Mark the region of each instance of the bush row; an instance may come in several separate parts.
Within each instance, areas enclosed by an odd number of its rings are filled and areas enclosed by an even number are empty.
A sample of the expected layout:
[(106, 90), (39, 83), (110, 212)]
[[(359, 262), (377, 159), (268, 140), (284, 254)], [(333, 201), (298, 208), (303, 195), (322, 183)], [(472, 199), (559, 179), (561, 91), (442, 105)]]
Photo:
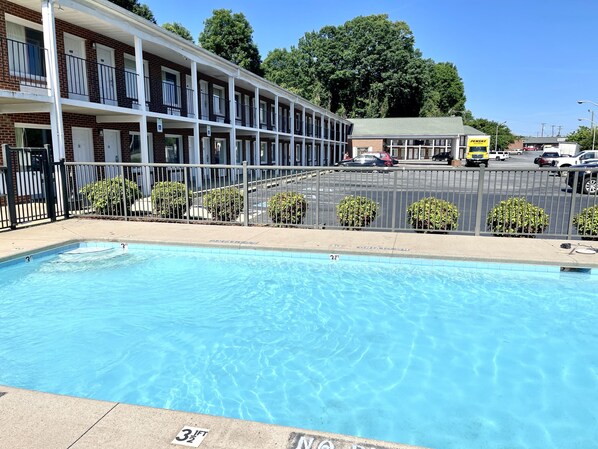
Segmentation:
[[(495, 236), (531, 236), (542, 232), (549, 226), (549, 217), (542, 208), (534, 205), (523, 198), (510, 198), (501, 202), (491, 209), (486, 218), (487, 227)], [(125, 210), (129, 215), (131, 206), (141, 196), (137, 183), (118, 177), (89, 184), (79, 191), (87, 197), (96, 212), (103, 215), (123, 215)], [(415, 230), (423, 232), (446, 232), (457, 229), (459, 214), (457, 206), (451, 202), (433, 197), (427, 197), (413, 203), (407, 208), (407, 217), (410, 224)], [(151, 194), (153, 215), (163, 218), (182, 218), (188, 205), (192, 203), (192, 193), (183, 183), (166, 181), (154, 184)], [(308, 204), (305, 196), (296, 192), (281, 192), (272, 196), (267, 205), (267, 212), (272, 222), (281, 225), (298, 225), (302, 223), (306, 215)], [(362, 196), (346, 196), (335, 208), (341, 226), (350, 229), (358, 229), (370, 225), (379, 214), (379, 204), (372, 200)], [(241, 190), (230, 187), (210, 191), (203, 196), (203, 206), (211, 215), (213, 220), (227, 222), (237, 220), (244, 207), (244, 200)], [(572, 219), (579, 234), (587, 238), (598, 238), (598, 205), (584, 209)]]

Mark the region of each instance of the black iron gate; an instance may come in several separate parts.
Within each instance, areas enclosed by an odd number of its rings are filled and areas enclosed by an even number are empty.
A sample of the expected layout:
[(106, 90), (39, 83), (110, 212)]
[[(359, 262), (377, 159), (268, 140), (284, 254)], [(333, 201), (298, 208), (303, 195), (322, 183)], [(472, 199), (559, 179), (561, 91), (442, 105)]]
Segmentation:
[(44, 220), (54, 221), (59, 217), (68, 218), (68, 201), (66, 201), (66, 175), (64, 160), (53, 162), (51, 150), (47, 144), (44, 148), (12, 148), (8, 145), (2, 145), (5, 167), (0, 167), (0, 229), (7, 228), (14, 229), (21, 225)]

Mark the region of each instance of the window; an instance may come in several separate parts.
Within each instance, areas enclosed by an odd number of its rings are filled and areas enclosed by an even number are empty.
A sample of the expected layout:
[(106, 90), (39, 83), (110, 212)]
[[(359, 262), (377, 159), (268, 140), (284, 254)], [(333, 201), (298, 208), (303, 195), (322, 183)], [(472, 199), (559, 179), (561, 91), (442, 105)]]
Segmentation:
[(272, 129), (275, 129), (276, 127), (276, 120), (275, 115), (276, 113), (274, 105), (271, 105), (270, 112), (270, 123), (272, 127)]
[(235, 149), (235, 154), (236, 164), (242, 164), (243, 160), (243, 155), (242, 150), (243, 146), (242, 143), (244, 143), (240, 140), (236, 140)]
[(11, 75), (29, 77), (34, 77), (40, 80), (44, 79), (46, 75), (45, 64), (45, 53), (42, 31), (11, 22), (7, 20), (6, 25), (7, 42), (9, 61), (9, 68)]
[(235, 93), (235, 117), (240, 120), (242, 116), (242, 103), (241, 94), (239, 93)]
[[(180, 107), (180, 99), (179, 90), (180, 86), (179, 79), (179, 73), (163, 67), (162, 70), (162, 78), (163, 100), (164, 105), (173, 107), (178, 108)], [(172, 111), (168, 111), (168, 113), (172, 113)]]
[[(140, 140), (140, 134), (135, 132), (131, 132), (130, 135), (130, 145), (129, 143), (130, 161), (133, 163), (142, 163)], [(154, 159), (153, 155), (152, 134), (148, 133), (147, 135), (149, 154), (149, 158), (148, 162), (152, 164)]]
[(165, 159), (166, 163), (173, 163), (177, 164), (182, 162), (183, 151), (182, 150), (182, 136), (166, 135), (165, 138)]
[(213, 85), (213, 107), (214, 115), (222, 117), (226, 116), (225, 100), (225, 96), (224, 87)]
[[(124, 57), (125, 79), (126, 97), (133, 99), (138, 100), (137, 89), (137, 73), (135, 57), (125, 54)], [(145, 59), (143, 62), (145, 81), (144, 80), (146, 102), (150, 102), (149, 68), (148, 63)]]
[(263, 142), (260, 142), (260, 165), (267, 165), (268, 163), (268, 156), (267, 152), (268, 144), (269, 143), (261, 141)]
[(260, 101), (260, 108), (259, 112), (260, 118), (260, 124), (266, 124), (267, 116), (267, 105), (265, 101)]
[[(25, 147), (38, 148), (43, 148), (46, 144), (50, 145), (50, 153), (52, 153), (52, 142), (51, 130), (49, 126), (41, 125), (22, 125), (15, 125), (16, 147), (21, 148)], [(40, 170), (39, 161), (37, 158), (32, 159), (30, 153), (19, 153), (19, 165), (21, 169)], [(53, 160), (52, 154), (50, 154), (50, 158)]]
[[(227, 139), (222, 139), (216, 138), (218, 139), (214, 139), (214, 147), (212, 155), (212, 164), (228, 164), (227, 145)], [(224, 169), (222, 172), (224, 173)]]

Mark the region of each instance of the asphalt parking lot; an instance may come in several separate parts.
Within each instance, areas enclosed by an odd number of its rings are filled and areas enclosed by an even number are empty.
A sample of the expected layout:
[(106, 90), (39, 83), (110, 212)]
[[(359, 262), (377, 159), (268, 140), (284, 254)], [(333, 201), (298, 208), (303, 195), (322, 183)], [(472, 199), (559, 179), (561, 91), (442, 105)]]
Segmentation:
[(547, 169), (540, 170), (533, 162), (540, 152), (526, 152), (521, 155), (514, 155), (505, 161), (491, 160), (480, 184), (480, 170), (476, 168), (452, 167), (444, 162), (422, 161), (406, 161), (387, 171), (379, 172), (356, 170), (323, 170), (310, 176), (298, 176), (291, 181), (264, 188), (259, 188), (249, 194), (250, 224), (271, 224), (266, 212), (267, 202), (271, 196), (281, 191), (295, 191), (305, 195), (309, 205), (304, 224), (318, 228), (331, 228), (340, 227), (336, 214), (336, 206), (347, 195), (365, 196), (379, 203), (379, 215), (369, 228), (376, 230), (412, 230), (406, 212), (407, 207), (413, 202), (428, 196), (433, 196), (455, 203), (460, 211), (458, 233), (470, 234), (476, 232), (476, 222), (481, 234), (490, 233), (485, 224), (485, 218), (489, 210), (501, 201), (513, 197), (522, 197), (545, 210), (550, 215), (550, 225), (544, 235), (559, 237), (566, 236), (570, 225), (571, 214), (596, 203), (596, 197), (577, 194), (575, 202), (571, 204), (572, 194), (564, 179)]

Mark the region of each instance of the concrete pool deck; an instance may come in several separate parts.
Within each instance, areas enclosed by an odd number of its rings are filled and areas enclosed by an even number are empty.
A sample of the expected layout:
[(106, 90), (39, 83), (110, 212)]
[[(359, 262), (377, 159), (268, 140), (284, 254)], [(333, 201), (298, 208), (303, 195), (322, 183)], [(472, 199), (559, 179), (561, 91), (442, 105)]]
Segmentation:
[[(561, 240), (527, 239), (330, 230), (283, 229), (259, 227), (215, 226), (80, 219), (73, 219), (0, 233), (0, 260), (34, 253), (40, 249), (80, 241), (139, 242), (236, 248), (305, 251), (342, 254), (356, 254), (468, 260), (507, 263), (512, 262), (573, 267), (598, 268), (598, 254), (583, 254), (560, 248)], [(28, 448), (124, 448), (128, 449), (193, 447), (171, 444), (184, 426), (210, 430), (199, 448), (218, 449), (393, 449), (413, 447), (346, 436), (211, 416), (63, 396), (18, 389), (0, 385), (0, 448), (15, 449)], [(573, 250), (578, 245), (592, 246), (591, 242), (573, 242)]]

